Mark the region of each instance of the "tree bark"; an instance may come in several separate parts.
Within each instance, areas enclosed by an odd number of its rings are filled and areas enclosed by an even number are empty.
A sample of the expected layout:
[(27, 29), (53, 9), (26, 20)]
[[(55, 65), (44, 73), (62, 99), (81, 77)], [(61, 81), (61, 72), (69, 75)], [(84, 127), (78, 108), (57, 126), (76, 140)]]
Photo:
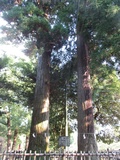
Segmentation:
[(29, 142), (28, 151), (32, 150), (33, 151), (48, 151), (49, 149), (49, 101), (50, 83), (50, 77), (49, 73), (50, 69), (50, 58), (51, 52), (50, 50), (48, 51), (44, 51), (44, 53), (39, 57), (38, 61), (37, 72), (37, 76), (35, 92), (34, 105), (32, 117), (31, 127), (30, 136)]
[(12, 147), (12, 150), (15, 150), (17, 138), (18, 134), (18, 130), (16, 129), (15, 128), (14, 134)]
[(10, 115), (8, 115), (7, 118), (7, 152), (10, 152), (11, 148), (11, 126)]
[(26, 136), (25, 147), (25, 151), (27, 151), (29, 142), (29, 136)]
[[(89, 57), (87, 45), (85, 43), (82, 34), (78, 33), (77, 38), (77, 51), (78, 77), (78, 152), (81, 151), (86, 151), (84, 152), (93, 151), (91, 152), (97, 151), (97, 146), (94, 134), (94, 122), (92, 102), (91, 88), (90, 84), (90, 80), (89, 63)], [(97, 158), (98, 157), (93, 158), (92, 160)]]

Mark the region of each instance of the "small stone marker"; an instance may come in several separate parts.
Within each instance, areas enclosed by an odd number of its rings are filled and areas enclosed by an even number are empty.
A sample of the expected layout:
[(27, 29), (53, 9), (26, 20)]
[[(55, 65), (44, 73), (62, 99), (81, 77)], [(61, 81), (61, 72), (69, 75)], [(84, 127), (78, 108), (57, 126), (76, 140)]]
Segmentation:
[(65, 146), (63, 147), (70, 146), (70, 137), (68, 136), (60, 136), (59, 139), (59, 145), (60, 147)]

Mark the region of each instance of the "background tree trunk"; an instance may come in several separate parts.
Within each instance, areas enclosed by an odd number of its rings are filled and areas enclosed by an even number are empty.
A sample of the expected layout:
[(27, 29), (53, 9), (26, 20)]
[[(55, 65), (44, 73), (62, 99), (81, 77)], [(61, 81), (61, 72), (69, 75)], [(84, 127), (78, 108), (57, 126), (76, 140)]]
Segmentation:
[(11, 127), (10, 116), (8, 112), (7, 121), (7, 151), (10, 152), (11, 148)]
[(50, 82), (50, 77), (49, 73), (50, 67), (50, 57), (51, 51), (44, 51), (44, 53), (40, 56), (38, 60), (37, 75), (36, 85), (35, 92), (34, 105), (32, 119), (30, 135), (28, 150), (28, 151), (32, 150), (33, 151), (48, 151), (49, 149), (49, 100)]
[(12, 147), (12, 150), (15, 150), (17, 138), (18, 134), (18, 130), (16, 129), (15, 128), (14, 134)]
[[(97, 147), (95, 138), (94, 133), (94, 125), (93, 121), (94, 119), (93, 115), (92, 100), (91, 91), (90, 80), (89, 65), (88, 67), (89, 58), (87, 46), (84, 41), (83, 36), (79, 33), (78, 32), (77, 39), (77, 47), (78, 73), (78, 151), (97, 151)], [(96, 160), (96, 157), (95, 158)]]

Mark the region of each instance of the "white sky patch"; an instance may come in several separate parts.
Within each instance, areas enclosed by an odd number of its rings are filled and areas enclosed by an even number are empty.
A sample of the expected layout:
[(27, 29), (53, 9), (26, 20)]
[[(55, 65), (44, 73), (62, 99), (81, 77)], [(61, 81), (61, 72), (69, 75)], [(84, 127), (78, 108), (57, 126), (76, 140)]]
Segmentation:
[[(1, 42), (3, 41), (1, 39), (0, 50), (0, 57), (4, 55), (4, 54), (12, 57), (16, 58), (17, 61), (19, 58), (24, 59), (27, 61), (29, 60), (29, 57), (24, 54), (23, 51), (25, 49), (23, 44), (15, 45), (14, 45), (10, 42), (6, 42), (6, 44)], [(0, 13), (0, 27), (3, 25), (7, 25), (7, 22), (1, 17), (2, 15), (2, 13)], [(2, 33), (1, 28), (0, 30), (0, 39), (6, 36), (6, 34)]]
[(1, 46), (0, 44), (0, 54), (6, 54), (7, 52), (7, 55), (14, 55), (19, 56), (23, 54), (21, 50), (21, 47), (20, 46), (16, 47), (15, 46), (2, 44)]
[(6, 22), (2, 17), (2, 12), (0, 12), (0, 25), (6, 25), (7, 24), (7, 20)]
[(18, 46), (11, 45), (7, 45), (4, 44), (0, 45), (0, 56), (3, 56), (4, 54), (9, 56), (14, 57), (18, 59), (21, 58), (22, 59), (29, 60), (29, 56), (28, 58), (22, 51), (24, 49), (23, 45), (16, 45)]

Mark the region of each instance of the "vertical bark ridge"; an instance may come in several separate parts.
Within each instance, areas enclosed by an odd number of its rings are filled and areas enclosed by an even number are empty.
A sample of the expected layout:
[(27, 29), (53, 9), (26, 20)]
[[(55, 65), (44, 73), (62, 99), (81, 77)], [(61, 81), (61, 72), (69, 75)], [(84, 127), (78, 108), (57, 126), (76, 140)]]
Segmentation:
[(39, 151), (48, 151), (49, 149), (49, 102), (50, 80), (49, 69), (50, 71), (50, 53), (46, 52), (48, 51), (43, 51), (45, 52), (40, 56), (38, 60), (37, 75), (36, 87), (35, 91), (34, 106), (33, 110), (32, 121), (29, 144), (28, 150)]
[(94, 134), (94, 123), (92, 103), (92, 98), (90, 82), (90, 78), (89, 63), (89, 56), (87, 46), (84, 41), (82, 34), (78, 34), (77, 37), (77, 57), (78, 63), (77, 61), (78, 67), (78, 151), (97, 151), (97, 147)]

